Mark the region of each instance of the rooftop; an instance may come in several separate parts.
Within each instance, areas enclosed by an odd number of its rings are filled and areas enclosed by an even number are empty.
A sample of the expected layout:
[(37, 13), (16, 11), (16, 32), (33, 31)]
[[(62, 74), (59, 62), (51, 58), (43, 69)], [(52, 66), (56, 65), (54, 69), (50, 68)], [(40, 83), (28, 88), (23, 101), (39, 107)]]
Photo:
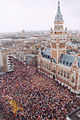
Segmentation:
[[(67, 66), (72, 66), (74, 62), (76, 56), (71, 54), (61, 54), (59, 61), (59, 63), (64, 65)], [(42, 57), (46, 58), (47, 59), (51, 60), (51, 48), (47, 48), (41, 51)], [(79, 69), (80, 67), (80, 56), (77, 56), (77, 61)], [(53, 61), (54, 62), (56, 62), (54, 58)]]

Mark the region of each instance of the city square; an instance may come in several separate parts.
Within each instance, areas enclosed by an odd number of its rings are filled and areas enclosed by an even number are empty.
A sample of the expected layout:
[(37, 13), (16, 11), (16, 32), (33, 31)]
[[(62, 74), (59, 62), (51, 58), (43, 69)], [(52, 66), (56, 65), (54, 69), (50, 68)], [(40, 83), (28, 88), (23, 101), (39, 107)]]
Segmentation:
[[(66, 119), (66, 115), (80, 106), (80, 99), (77, 98), (76, 95), (66, 88), (57, 82), (53, 79), (51, 79), (43, 74), (41, 74), (39, 73), (37, 68), (29, 66), (31, 67), (26, 66), (21, 62), (15, 59), (13, 60), (14, 66), (15, 64), (14, 71), (11, 73), (7, 73), (2, 76), (1, 74), (0, 79), (0, 101), (1, 111), (3, 115), (3, 118), (7, 120), (19, 120), (17, 119), (24, 120), (64, 120)], [(9, 104), (10, 100), (15, 100), (18, 105), (19, 106), (23, 108), (23, 111), (21, 110), (16, 111), (14, 115), (13, 111), (13, 107)]]

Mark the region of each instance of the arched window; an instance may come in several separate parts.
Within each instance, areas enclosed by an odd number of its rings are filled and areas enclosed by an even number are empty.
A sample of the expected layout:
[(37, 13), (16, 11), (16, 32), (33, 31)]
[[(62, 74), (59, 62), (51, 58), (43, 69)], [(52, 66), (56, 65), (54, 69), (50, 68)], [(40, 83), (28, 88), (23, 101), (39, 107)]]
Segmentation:
[(75, 81), (73, 77), (72, 76), (71, 82), (74, 83), (74, 81)]
[(67, 77), (69, 80), (69, 73), (67, 73)]
[(68, 60), (66, 63), (67, 67), (68, 65)]
[(44, 53), (43, 57), (46, 57)]
[(54, 58), (53, 59), (54, 64), (56, 62)]
[(41, 52), (42, 56), (44, 55), (43, 52)]
[(64, 77), (66, 77), (66, 72), (64, 72)]
[(65, 60), (64, 59), (63, 64), (65, 64)]
[(45, 55), (45, 58), (47, 58), (47, 55)]
[(71, 66), (73, 64), (71, 63), (68, 65)]

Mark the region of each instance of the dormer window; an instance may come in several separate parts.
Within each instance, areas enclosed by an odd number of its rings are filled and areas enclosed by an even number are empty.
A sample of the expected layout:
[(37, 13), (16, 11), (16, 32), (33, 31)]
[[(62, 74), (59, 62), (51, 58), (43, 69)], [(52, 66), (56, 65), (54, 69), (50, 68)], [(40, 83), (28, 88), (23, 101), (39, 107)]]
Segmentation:
[(67, 67), (68, 65), (68, 60), (66, 63)]
[(49, 55), (48, 58), (49, 60)]
[(43, 57), (43, 52), (41, 52), (41, 53)]
[(45, 57), (46, 57), (45, 53), (44, 56)]
[(47, 59), (47, 54), (46, 57)]
[(63, 62), (64, 66), (65, 64), (65, 59)]
[(73, 64), (71, 63), (68, 65), (71, 66)]

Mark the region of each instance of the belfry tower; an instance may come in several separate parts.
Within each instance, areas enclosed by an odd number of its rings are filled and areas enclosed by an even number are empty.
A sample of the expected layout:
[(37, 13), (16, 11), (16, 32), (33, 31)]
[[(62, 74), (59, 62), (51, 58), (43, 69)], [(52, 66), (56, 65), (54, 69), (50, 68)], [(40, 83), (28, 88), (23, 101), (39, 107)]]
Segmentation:
[(51, 58), (56, 60), (55, 61), (57, 64), (58, 62), (58, 61), (62, 53), (65, 54), (66, 54), (66, 48), (67, 34), (67, 30), (64, 30), (63, 25), (64, 22), (63, 19), (60, 9), (60, 3), (58, 0), (58, 6), (57, 13), (55, 17), (54, 24), (54, 30), (51, 29), (50, 37), (51, 39)]

